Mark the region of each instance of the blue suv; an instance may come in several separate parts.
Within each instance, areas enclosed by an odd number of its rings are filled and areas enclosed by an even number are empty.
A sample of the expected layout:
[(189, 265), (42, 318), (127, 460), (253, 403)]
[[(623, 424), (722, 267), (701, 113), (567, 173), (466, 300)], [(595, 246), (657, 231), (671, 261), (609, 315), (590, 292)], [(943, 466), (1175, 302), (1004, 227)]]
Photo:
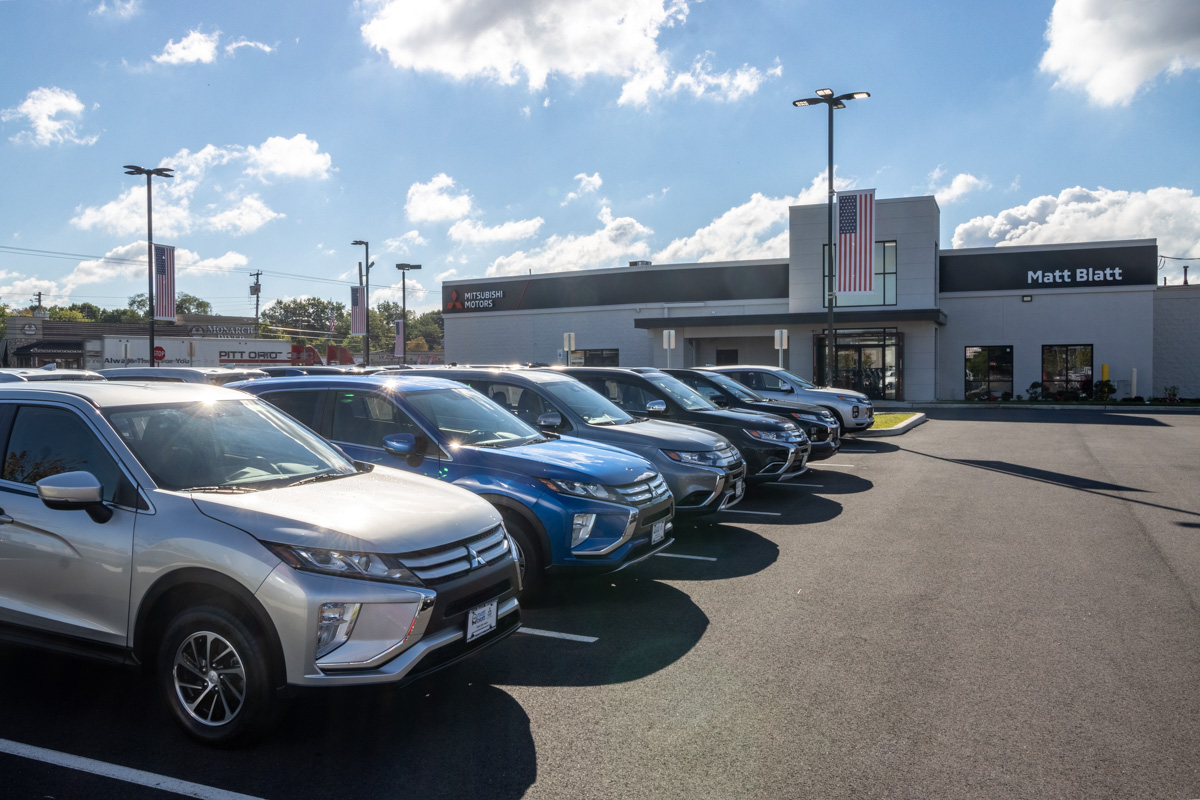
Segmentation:
[(484, 497), (499, 510), (516, 545), (525, 589), (536, 588), (547, 570), (616, 571), (669, 547), (674, 509), (672, 496), (661, 475), (648, 461), (619, 448), (544, 434), (514, 416), (480, 393), (448, 379), (393, 376), (310, 376), (260, 379), (233, 387), (258, 395), (338, 445), (356, 460), (396, 467), (456, 484)]

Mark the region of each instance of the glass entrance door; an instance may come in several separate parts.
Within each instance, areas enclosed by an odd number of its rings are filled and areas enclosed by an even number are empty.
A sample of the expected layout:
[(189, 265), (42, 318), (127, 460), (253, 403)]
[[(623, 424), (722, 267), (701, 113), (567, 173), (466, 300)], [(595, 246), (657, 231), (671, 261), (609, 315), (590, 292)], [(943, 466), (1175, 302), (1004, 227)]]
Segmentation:
[[(902, 370), (903, 334), (892, 331), (861, 331), (857, 332), (837, 332), (835, 344), (836, 367), (834, 377), (834, 386), (860, 392), (873, 400), (903, 400)], [(817, 384), (822, 383), (825, 369), (826, 337), (818, 334), (814, 339)]]

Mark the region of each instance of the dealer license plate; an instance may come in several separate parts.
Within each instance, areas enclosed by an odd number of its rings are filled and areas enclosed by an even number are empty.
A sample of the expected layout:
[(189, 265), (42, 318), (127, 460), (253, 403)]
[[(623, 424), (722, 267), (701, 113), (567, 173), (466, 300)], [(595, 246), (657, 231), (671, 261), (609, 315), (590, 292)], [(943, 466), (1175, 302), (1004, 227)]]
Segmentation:
[(466, 639), (468, 642), (495, 629), (497, 624), (497, 600), (493, 599), (489, 602), (471, 609), (468, 614), (467, 621)]
[(735, 497), (740, 498), (744, 495), (745, 489), (745, 483), (743, 479), (738, 479), (735, 484)]
[(665, 527), (666, 523), (665, 520), (653, 523), (651, 543), (655, 544), (663, 540), (665, 536)]

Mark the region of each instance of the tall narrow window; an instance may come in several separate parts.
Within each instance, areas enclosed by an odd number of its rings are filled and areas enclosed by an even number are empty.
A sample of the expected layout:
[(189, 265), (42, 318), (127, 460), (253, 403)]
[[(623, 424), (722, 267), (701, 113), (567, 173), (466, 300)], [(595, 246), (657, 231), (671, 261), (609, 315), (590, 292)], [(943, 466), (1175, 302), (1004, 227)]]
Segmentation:
[(1093, 345), (1044, 345), (1042, 349), (1042, 381), (1046, 386), (1046, 393), (1050, 398), (1063, 400), (1086, 399), (1092, 397), (1093, 373)]
[(969, 400), (990, 400), (1011, 399), (1013, 395), (1013, 348), (1009, 346), (967, 346), (965, 350), (965, 380), (964, 397)]
[[(897, 305), (896, 281), (897, 275), (897, 242), (892, 241), (875, 242), (874, 261), (874, 291), (869, 294), (848, 294), (838, 295), (836, 307)], [(829, 252), (827, 244), (823, 249), (825, 264), (823, 272), (822, 297), (826, 297), (822, 306), (828, 307), (828, 300), (826, 293), (829, 277)]]

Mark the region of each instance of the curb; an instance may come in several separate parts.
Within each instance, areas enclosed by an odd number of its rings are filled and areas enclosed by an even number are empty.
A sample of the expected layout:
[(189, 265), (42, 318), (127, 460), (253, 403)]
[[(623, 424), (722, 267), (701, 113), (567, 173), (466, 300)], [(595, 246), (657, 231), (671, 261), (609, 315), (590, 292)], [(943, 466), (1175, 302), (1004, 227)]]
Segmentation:
[(848, 434), (856, 438), (875, 438), (901, 435), (913, 428), (926, 422), (928, 417), (923, 413), (917, 413), (916, 415), (906, 420), (891, 428), (875, 430), (873, 429), (858, 433)]

